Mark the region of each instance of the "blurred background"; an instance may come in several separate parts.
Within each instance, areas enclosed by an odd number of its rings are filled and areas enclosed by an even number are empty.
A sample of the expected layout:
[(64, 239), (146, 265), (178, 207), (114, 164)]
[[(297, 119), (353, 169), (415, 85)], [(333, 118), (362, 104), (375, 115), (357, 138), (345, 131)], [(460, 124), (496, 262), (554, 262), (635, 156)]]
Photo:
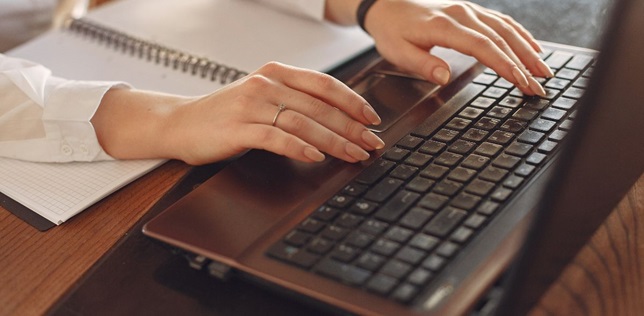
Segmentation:
[(609, 15), (611, 0), (470, 0), (470, 1), (502, 12), (511, 16), (526, 27), (537, 39), (565, 44), (590, 48), (597, 48), (598, 41), (604, 21)]
[[(607, 8), (612, 1), (608, 0), (469, 0), (474, 2), (510, 15), (527, 28), (537, 39), (590, 48), (597, 48), (597, 39), (604, 21), (607, 16)], [(28, 2), (8, 2), (4, 4), (14, 8), (13, 14), (7, 14), (0, 9), (0, 52), (3, 52), (31, 38), (52, 27), (59, 27), (68, 15), (82, 16), (85, 12), (112, 0), (39, 0), (34, 3)], [(24, 7), (24, 12), (19, 11)]]

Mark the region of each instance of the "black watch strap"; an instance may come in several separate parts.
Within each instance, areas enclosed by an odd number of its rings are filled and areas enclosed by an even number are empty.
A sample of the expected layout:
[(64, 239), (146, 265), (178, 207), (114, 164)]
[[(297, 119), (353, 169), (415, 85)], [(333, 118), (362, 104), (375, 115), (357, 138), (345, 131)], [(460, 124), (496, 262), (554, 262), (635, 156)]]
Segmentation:
[(362, 0), (359, 5), (356, 13), (357, 19), (359, 25), (364, 31), (368, 33), (365, 27), (365, 21), (366, 15), (368, 11), (376, 1), (377, 0)]

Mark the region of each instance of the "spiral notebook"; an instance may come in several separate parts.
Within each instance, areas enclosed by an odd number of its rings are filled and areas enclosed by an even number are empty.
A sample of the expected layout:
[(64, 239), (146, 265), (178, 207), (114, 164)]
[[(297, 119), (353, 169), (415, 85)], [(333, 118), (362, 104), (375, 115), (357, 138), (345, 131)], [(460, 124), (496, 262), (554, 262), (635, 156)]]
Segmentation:
[[(208, 93), (251, 72), (270, 60), (297, 66), (326, 72), (372, 47), (373, 41), (357, 27), (342, 27), (284, 13), (252, 1), (236, 0), (116, 0), (92, 11), (84, 18), (70, 20), (65, 28), (52, 31), (7, 53), (7, 55), (31, 60), (47, 66), (56, 76), (78, 80), (106, 80), (125, 81), (137, 88), (187, 95), (200, 95)], [(0, 159), (0, 174), (4, 175), (0, 185), (1, 205), (42, 231), (62, 223), (104, 197), (160, 165), (164, 161), (118, 161), (94, 163), (43, 164)], [(7, 181), (8, 174), (19, 175), (42, 174), (51, 174), (48, 185), (56, 190), (44, 191), (40, 177), (20, 177)], [(91, 187), (81, 180), (88, 177), (102, 184)]]

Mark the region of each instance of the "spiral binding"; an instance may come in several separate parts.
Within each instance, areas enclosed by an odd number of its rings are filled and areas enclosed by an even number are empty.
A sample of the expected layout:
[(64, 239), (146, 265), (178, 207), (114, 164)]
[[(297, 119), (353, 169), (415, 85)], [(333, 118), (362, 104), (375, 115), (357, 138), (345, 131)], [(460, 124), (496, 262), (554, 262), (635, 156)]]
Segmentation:
[(116, 50), (167, 67), (207, 78), (212, 81), (218, 81), (222, 84), (226, 84), (234, 81), (247, 75), (248, 73), (213, 61), (206, 58), (179, 51), (156, 43), (140, 39), (124, 33), (85, 19), (72, 18), (67, 21), (66, 26), (67, 29), (86, 37), (92, 38), (103, 44)]

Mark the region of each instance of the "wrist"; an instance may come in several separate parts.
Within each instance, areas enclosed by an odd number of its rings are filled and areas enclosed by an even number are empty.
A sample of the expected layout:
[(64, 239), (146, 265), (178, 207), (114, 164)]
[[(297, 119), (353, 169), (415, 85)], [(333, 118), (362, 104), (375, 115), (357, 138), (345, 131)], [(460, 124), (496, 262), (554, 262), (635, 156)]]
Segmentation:
[(372, 7), (376, 2), (378, 0), (361, 0), (357, 7), (356, 11), (356, 20), (358, 24), (365, 32), (369, 33), (366, 28), (365, 24), (367, 15)]
[(111, 156), (118, 159), (176, 158), (173, 149), (173, 120), (185, 99), (179, 97), (130, 89), (113, 89), (106, 93), (92, 120), (99, 141), (104, 150)]
[(325, 19), (331, 22), (341, 25), (357, 25), (356, 17), (355, 13), (359, 4), (362, 0), (325, 0)]

